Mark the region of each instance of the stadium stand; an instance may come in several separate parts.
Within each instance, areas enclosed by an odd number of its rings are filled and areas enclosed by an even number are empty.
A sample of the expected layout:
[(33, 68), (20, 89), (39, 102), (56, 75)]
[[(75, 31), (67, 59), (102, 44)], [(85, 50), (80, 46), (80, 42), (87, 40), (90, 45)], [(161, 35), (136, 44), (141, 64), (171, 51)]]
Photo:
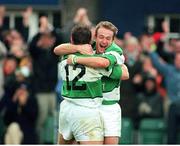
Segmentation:
[(165, 119), (158, 119), (146, 118), (148, 119), (143, 119), (140, 124), (140, 136), (139, 134), (140, 138), (140, 144), (161, 144), (165, 143), (165, 137), (166, 139), (165, 134), (166, 126), (164, 120)]

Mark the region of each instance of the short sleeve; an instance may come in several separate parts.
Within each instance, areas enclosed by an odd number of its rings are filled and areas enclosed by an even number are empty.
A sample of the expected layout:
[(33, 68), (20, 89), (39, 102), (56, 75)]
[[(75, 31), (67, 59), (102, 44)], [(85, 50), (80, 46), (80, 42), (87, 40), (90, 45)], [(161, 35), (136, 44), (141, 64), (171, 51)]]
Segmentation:
[(112, 69), (115, 64), (117, 64), (117, 60), (115, 56), (110, 54), (103, 54), (101, 57), (108, 59), (110, 63), (108, 67), (105, 69), (109, 70)]
[(111, 51), (106, 53), (105, 54), (109, 55), (107, 54), (113, 55), (116, 59), (117, 64), (122, 65), (120, 64), (124, 64), (125, 60), (125, 58), (123, 54), (119, 54), (119, 53), (115, 51)]

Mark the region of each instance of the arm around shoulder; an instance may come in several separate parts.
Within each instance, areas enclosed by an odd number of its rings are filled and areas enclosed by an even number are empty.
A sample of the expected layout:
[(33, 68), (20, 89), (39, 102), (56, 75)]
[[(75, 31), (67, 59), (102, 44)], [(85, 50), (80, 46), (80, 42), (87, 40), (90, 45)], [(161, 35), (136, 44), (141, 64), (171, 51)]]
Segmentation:
[(127, 66), (124, 64), (121, 65), (122, 73), (121, 80), (128, 80), (129, 78), (129, 74)]
[(59, 46), (55, 47), (54, 52), (56, 55), (62, 55), (73, 54), (79, 52), (77, 53), (91, 55), (93, 54), (93, 50), (90, 44), (84, 44), (78, 45), (67, 43), (63, 43), (65, 44), (57, 45)]
[(108, 59), (100, 57), (78, 57), (77, 59), (77, 63), (90, 67), (95, 68), (107, 68), (108, 67), (110, 63)]
[(78, 47), (79, 46), (68, 43), (63, 43), (65, 44), (61, 44), (55, 47), (54, 49), (54, 53), (57, 55), (61, 55), (72, 54), (78, 52)]

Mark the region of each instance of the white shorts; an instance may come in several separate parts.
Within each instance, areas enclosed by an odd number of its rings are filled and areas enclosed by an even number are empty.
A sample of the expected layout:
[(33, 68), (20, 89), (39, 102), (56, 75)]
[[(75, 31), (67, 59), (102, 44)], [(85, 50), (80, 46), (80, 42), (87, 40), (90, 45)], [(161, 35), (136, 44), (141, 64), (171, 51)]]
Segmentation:
[(121, 109), (119, 104), (117, 102), (116, 104), (108, 105), (102, 105), (101, 108), (101, 112), (104, 124), (104, 131), (105, 137), (108, 136), (116, 136), (121, 137)]
[(71, 102), (65, 100), (63, 101), (62, 101), (60, 106), (59, 121), (59, 133), (62, 134), (64, 139), (66, 140), (70, 140), (74, 137), (76, 141), (103, 141), (104, 136), (103, 127), (103, 123), (99, 108), (90, 108), (74, 104)]

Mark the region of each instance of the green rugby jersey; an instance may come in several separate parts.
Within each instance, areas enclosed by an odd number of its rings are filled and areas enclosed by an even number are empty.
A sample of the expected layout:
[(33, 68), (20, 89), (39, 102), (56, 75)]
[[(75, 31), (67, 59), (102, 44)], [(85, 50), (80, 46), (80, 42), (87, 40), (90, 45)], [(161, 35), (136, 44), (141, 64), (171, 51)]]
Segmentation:
[[(120, 85), (121, 81), (119, 77), (119, 79), (114, 79), (104, 76), (102, 77), (103, 91), (103, 104), (107, 105), (117, 103), (120, 99)], [(104, 54), (105, 54), (107, 58), (107, 56), (111, 57), (112, 62), (114, 62), (107, 68), (111, 69), (114, 65), (123, 64), (124, 62), (123, 50), (117, 45), (114, 42), (106, 49)], [(113, 70), (113, 73), (116, 74), (116, 70)]]
[[(65, 99), (82, 106), (95, 107), (100, 106), (102, 102), (102, 90), (103, 92), (101, 77), (103, 76), (107, 76), (113, 78), (119, 78), (120, 75), (122, 71), (119, 67), (115, 67), (111, 69), (108, 71), (104, 69), (95, 69), (78, 64), (74, 65), (70, 65), (66, 64), (67, 60), (66, 59), (61, 61), (59, 70), (60, 70), (61, 77), (63, 81), (62, 91), (62, 95)], [(113, 70), (117, 70), (118, 74), (114, 74)]]

